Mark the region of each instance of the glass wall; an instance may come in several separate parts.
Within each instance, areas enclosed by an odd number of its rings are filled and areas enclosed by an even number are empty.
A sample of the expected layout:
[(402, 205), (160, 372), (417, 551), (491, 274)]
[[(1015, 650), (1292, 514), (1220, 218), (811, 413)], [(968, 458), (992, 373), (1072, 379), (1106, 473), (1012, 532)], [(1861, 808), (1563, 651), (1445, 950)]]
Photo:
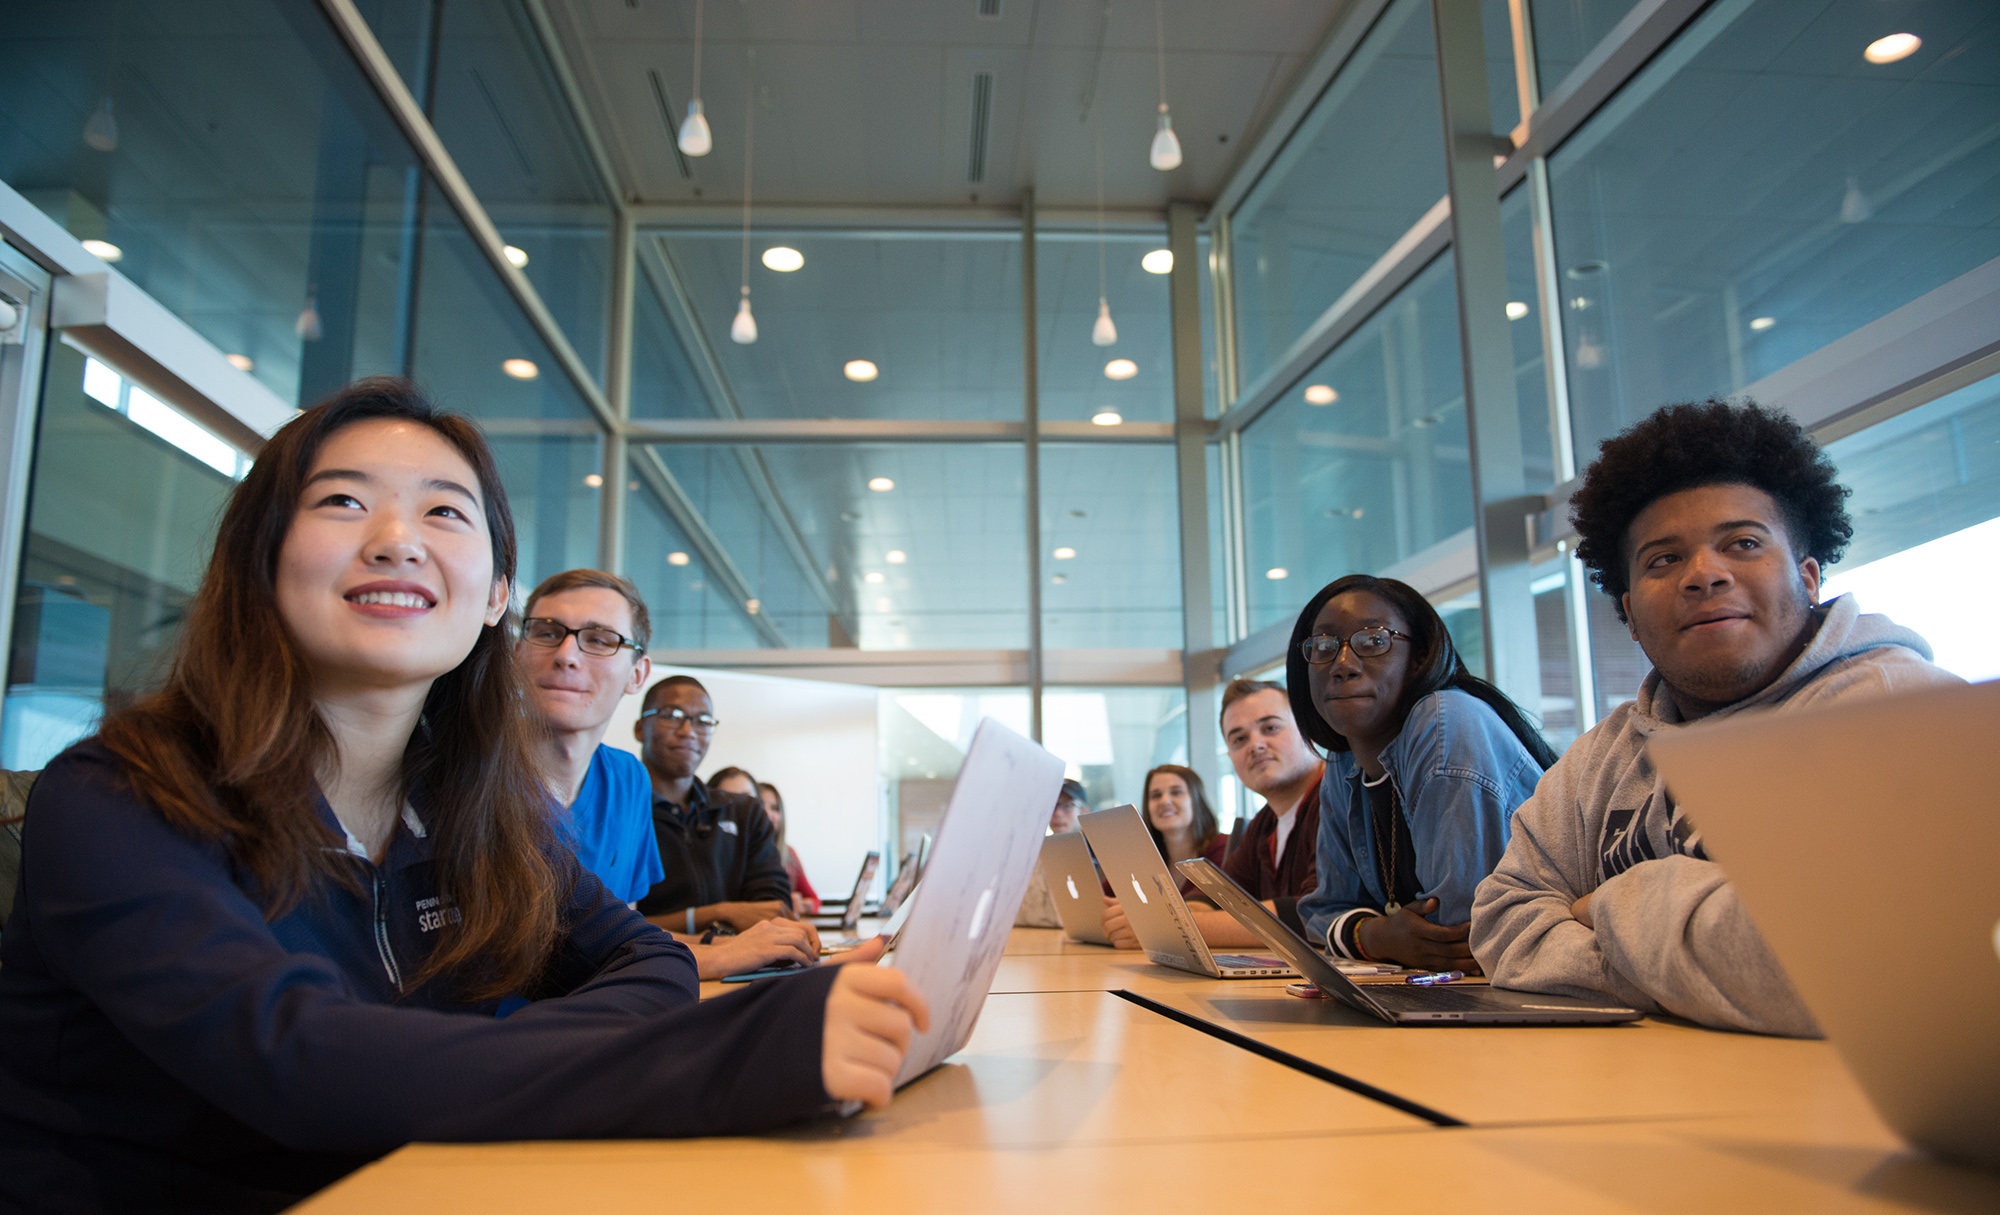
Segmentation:
[[(944, 235), (919, 232), (753, 231), (748, 271), (757, 340), (747, 345), (730, 340), (743, 274), (741, 233), (733, 230), (653, 232), (659, 272), (677, 277), (693, 311), (692, 326), (717, 359), (720, 371), (743, 415), (758, 418), (852, 418), (1020, 420), (1023, 402), (1021, 261), (1018, 231)], [(765, 256), (776, 247), (798, 254), (796, 268), (780, 255)]]
[[(1163, 231), (1149, 235), (1117, 234), (1100, 243), (1095, 234), (1037, 234), (1036, 243), (1039, 409), (1043, 421), (1169, 422), (1173, 419), (1172, 344), (1168, 276), (1173, 264)], [(1100, 257), (1104, 297), (1113, 320), (1111, 344), (1097, 345), (1100, 290)]]
[(1990, 608), (2000, 587), (2000, 379), (1987, 379), (1829, 445), (1851, 497), (1855, 534), (1845, 559), (1828, 571), (1821, 598), (1852, 593), (1863, 611), (1880, 612), (1922, 634), (1932, 644), (1938, 664), (1972, 681), (2000, 677), (2000, 641), (1996, 641)]
[[(1581, 453), (1665, 403), (1733, 393), (2000, 254), (2000, 8), (1967, 0), (1903, 4), (1892, 17), (1864, 0), (1807, 5), (1761, 0), (1711, 8), (1549, 159), (1558, 269), (1564, 299), (1570, 400), (1577, 447)], [(1894, 62), (1870, 63), (1863, 51), (1877, 38), (1902, 29), (1921, 33), (1921, 47)]]
[(1182, 644), (1181, 579), (1175, 451), (1168, 445), (1042, 444), (1040, 451), (1043, 643), (1047, 648), (1180, 648)]
[(1246, 387), (1280, 360), (1292, 343), (1446, 192), (1441, 111), (1430, 8), (1423, 0), (1395, 0), (1379, 19), (1233, 217), (1232, 248), (1239, 381)]
[(1453, 268), (1448, 254), (1424, 270), (1399, 295), (1316, 365), (1242, 435), (1244, 529), (1248, 569), (1249, 632), (1288, 619), (1319, 586), (1349, 572), (1378, 573), (1471, 527), (1470, 475)]

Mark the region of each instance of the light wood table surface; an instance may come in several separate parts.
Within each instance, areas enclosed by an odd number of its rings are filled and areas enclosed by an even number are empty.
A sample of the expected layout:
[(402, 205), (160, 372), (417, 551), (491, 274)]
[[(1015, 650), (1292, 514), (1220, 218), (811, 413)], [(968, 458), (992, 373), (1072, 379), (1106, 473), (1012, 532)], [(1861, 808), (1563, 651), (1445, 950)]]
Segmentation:
[(1686, 1212), (1966, 1215), (2000, 1209), (2000, 1177), (1942, 1165), (1898, 1150), (1885, 1133), (1753, 1118), (1514, 1128), (1307, 1134), (1225, 1133), (1099, 1143), (1045, 1143), (998, 1150), (876, 1137), (837, 1139), (808, 1134), (696, 1141), (408, 1147), (297, 1208), (312, 1215), (424, 1215), (463, 1210), (489, 1215), (570, 1210), (613, 1213), (781, 1208), (854, 1215), (941, 1210), (978, 1213), (1232, 1210), (1287, 1195), (1315, 1210), (1467, 1210), (1534, 1215), (1681, 1215)]

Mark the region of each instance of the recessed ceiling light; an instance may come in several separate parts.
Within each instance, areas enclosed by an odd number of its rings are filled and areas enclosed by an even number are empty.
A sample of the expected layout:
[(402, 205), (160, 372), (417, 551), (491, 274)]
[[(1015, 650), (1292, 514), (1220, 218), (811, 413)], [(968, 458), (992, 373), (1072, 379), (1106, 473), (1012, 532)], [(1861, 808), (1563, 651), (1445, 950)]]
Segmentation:
[(1122, 415), (1112, 409), (1104, 409), (1094, 415), (1091, 420), (1095, 424), (1101, 426), (1113, 426), (1121, 424), (1123, 420)]
[(1051, 583), (1058, 585), (1066, 584), (1067, 579), (1067, 575), (1063, 573), (1057, 573), (1051, 576)]
[(1064, 560), (1073, 559), (1076, 555), (1076, 549), (1066, 546), (1054, 549), (1052, 556), (1057, 560)]
[(885, 575), (878, 571), (869, 571), (864, 576), (864, 582), (871, 584), (882, 584), (885, 580)]
[(775, 246), (765, 250), (761, 259), (764, 266), (774, 271), (785, 273), (796, 271), (802, 267), (804, 260), (802, 255), (798, 250), (783, 246)]
[(1106, 377), (1115, 380), (1125, 380), (1134, 377), (1138, 371), (1136, 364), (1130, 359), (1116, 359), (1107, 363), (1104, 370)]
[(751, 598), (746, 601), (745, 607), (748, 614), (753, 615), (759, 614), (761, 610), (761, 601), (756, 598)]
[(1528, 304), (1520, 301), (1511, 301), (1506, 304), (1505, 313), (1510, 320), (1519, 320), (1528, 316), (1530, 311)]
[(690, 561), (689, 555), (682, 551), (675, 551), (667, 554), (666, 559), (669, 565), (678, 567), (688, 565)]
[(523, 381), (530, 381), (539, 377), (539, 368), (533, 361), (522, 358), (509, 358), (500, 365), (505, 374), (512, 378)]
[(122, 251), (119, 247), (103, 240), (95, 239), (85, 239), (79, 243), (85, 250), (106, 263), (117, 263), (123, 256)]
[(1767, 316), (1754, 318), (1748, 325), (1754, 331), (1764, 331), (1775, 326), (1776, 322), (1775, 318)]
[(593, 473), (586, 475), (583, 479), (584, 484), (588, 487), (593, 488), (598, 488), (603, 485), (604, 480), (601, 474)]
[(503, 249), (503, 254), (508, 262), (516, 268), (524, 268), (529, 262), (529, 255), (523, 250), (513, 245), (505, 245)]
[(1907, 57), (1920, 48), (1922, 41), (1918, 36), (1908, 33), (1895, 33), (1871, 42), (1864, 51), (1864, 57), (1868, 62), (1879, 65), (1895, 62)]
[(1169, 274), (1173, 266), (1173, 255), (1170, 249), (1156, 249), (1145, 254), (1142, 259), (1142, 267), (1148, 272), (1159, 275)]
[(907, 562), (907, 554), (901, 550), (892, 550), (885, 554), (885, 560), (891, 564), (901, 564)]
[(1314, 384), (1306, 387), (1303, 394), (1305, 401), (1309, 404), (1317, 406), (1331, 405), (1338, 400), (1338, 392), (1330, 386), (1323, 384)]
[(1283, 580), (1289, 577), (1289, 572), (1286, 568), (1280, 567), (1274, 567), (1267, 570), (1265, 575), (1268, 580)]
[(240, 371), (248, 373), (254, 369), (254, 362), (249, 356), (238, 353), (230, 353), (225, 356), (230, 365)]
[(891, 478), (878, 476), (869, 480), (867, 485), (870, 490), (878, 492), (887, 492), (895, 489), (895, 483)]
[(886, 613), (893, 610), (893, 601), (887, 597), (877, 598), (875, 603), (876, 611)]
[(849, 380), (857, 382), (867, 382), (875, 380), (880, 372), (875, 364), (867, 360), (858, 359), (849, 361), (844, 365), (843, 373)]

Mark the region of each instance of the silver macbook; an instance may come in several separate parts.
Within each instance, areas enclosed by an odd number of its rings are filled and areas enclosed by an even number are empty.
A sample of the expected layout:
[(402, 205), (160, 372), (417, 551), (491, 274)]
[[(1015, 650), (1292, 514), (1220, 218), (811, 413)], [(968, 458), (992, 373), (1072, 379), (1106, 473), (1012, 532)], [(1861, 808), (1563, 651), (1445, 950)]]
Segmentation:
[[(1932, 690), (1809, 711), (1745, 716), (1654, 736), (1648, 752), (1787, 974), (1884, 1120), (1910, 1143), (1949, 1158), (2000, 1168), (2000, 902), (2000, 814), (1995, 813), (1993, 752), (2000, 735), (2000, 682)], [(1894, 959), (1892, 981), (1866, 959)]]
[(1102, 915), (1104, 908), (1101, 879), (1092, 858), (1088, 842), (1080, 832), (1047, 836), (1042, 843), (1040, 865), (1043, 878), (1065, 933), (1076, 941), (1109, 946), (1111, 942), (1103, 930)]
[(1177, 865), (1208, 897), (1295, 966), (1302, 975), (1326, 995), (1383, 1020), (1400, 1025), (1470, 1024), (1477, 1025), (1534, 1024), (1569, 1025), (1602, 1024), (1632, 1021), (1643, 1015), (1638, 1010), (1571, 998), (1501, 989), (1482, 984), (1459, 986), (1419, 986), (1402, 983), (1356, 984), (1211, 862), (1197, 858)]
[(977, 726), (939, 827), (934, 852), (922, 867), (920, 883), (905, 904), (908, 917), (899, 934), (893, 964), (905, 973), (930, 1004), (931, 1030), (915, 1035), (895, 1083), (899, 1086), (929, 1071), (963, 1046), (972, 1032), (1012, 927), (1012, 909), (1019, 905), (1030, 881), (1049, 813), (1061, 789), (1064, 761), (988, 718)]
[(808, 922), (824, 926), (835, 927), (850, 933), (856, 928), (864, 910), (866, 892), (872, 883), (881, 858), (880, 852), (871, 851), (866, 854), (852, 894), (847, 900), (838, 903), (843, 909), (837, 913), (820, 913), (805, 917)]
[(1138, 810), (1130, 804), (1079, 816), (1079, 824), (1146, 955), (1157, 964), (1224, 979), (1284, 977), (1296, 974), (1295, 968), (1279, 958), (1255, 955), (1211, 954)]

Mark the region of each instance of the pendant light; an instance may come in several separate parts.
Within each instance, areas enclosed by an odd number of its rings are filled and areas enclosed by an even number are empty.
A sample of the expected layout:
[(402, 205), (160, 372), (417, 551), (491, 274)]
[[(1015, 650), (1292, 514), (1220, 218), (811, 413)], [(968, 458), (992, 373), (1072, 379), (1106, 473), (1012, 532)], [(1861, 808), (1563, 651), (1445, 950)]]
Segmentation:
[(754, 47), (746, 51), (746, 115), (744, 134), (744, 177), (742, 213), (741, 294), (738, 311), (731, 324), (730, 335), (734, 342), (744, 345), (755, 343), (758, 337), (757, 325), (751, 310), (748, 272), (750, 261), (750, 237), (755, 95), (754, 70)]
[(1872, 210), (1866, 195), (1859, 186), (1857, 176), (1850, 174), (1847, 179), (1847, 185), (1840, 208), (1839, 217), (1842, 223), (1853, 224), (1864, 222), (1872, 216)]
[(1101, 123), (1093, 106), (1093, 128), (1096, 158), (1096, 208), (1099, 281), (1099, 311), (1092, 330), (1092, 344), (1099, 347), (1109, 347), (1117, 342), (1117, 330), (1108, 309), (1108, 301), (1104, 223), (1103, 167)]
[(316, 305), (316, 285), (309, 292), (305, 307), (296, 319), (294, 326), (295, 334), (306, 342), (318, 342), (323, 337), (323, 321)]
[(1163, 0), (1156, 0), (1156, 39), (1157, 65), (1160, 100), (1158, 108), (1158, 127), (1150, 148), (1150, 163), (1157, 171), (1171, 171), (1182, 164), (1182, 154), (1178, 140), (1172, 128), (1165, 88)]
[(680, 151), (690, 157), (701, 157), (709, 154), (713, 147), (712, 135), (700, 96), (700, 80), (702, 37), (703, 0), (696, 0), (694, 62), (692, 92), (685, 118), (678, 130), (677, 141)]
[(109, 95), (102, 97), (97, 108), (90, 116), (83, 127), (82, 138), (85, 144), (98, 151), (108, 153), (116, 149), (119, 137), (117, 123), (113, 113), (113, 102)]

